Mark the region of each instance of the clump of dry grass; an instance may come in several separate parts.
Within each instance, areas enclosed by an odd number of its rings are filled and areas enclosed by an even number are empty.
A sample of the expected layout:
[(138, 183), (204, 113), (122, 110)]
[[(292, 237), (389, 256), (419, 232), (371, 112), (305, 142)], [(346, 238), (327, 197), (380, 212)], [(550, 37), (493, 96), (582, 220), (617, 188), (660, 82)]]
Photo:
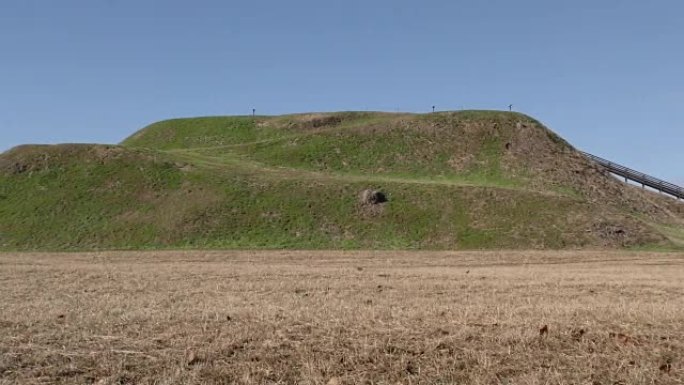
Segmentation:
[(0, 384), (31, 383), (160, 384), (280, 383), (325, 384), (465, 383), (480, 384), (678, 384), (684, 382), (684, 255), (616, 252), (437, 252), (259, 252), (126, 252), (67, 254), (1, 254), (0, 264)]

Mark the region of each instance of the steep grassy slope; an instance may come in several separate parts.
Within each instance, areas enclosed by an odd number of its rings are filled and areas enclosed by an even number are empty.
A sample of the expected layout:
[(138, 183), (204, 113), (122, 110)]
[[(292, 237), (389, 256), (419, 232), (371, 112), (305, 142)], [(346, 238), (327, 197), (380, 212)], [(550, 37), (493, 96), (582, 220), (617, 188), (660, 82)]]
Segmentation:
[[(544, 248), (622, 246), (674, 246), (683, 224), (684, 208), (674, 201), (630, 188), (607, 176), (551, 131), (529, 117), (515, 113), (469, 111), (426, 115), (364, 113), (307, 114), (276, 117), (215, 117), (171, 120), (153, 124), (125, 140), (121, 146), (73, 145), (20, 147), (0, 155), (0, 247), (7, 249), (61, 249), (194, 247), (387, 248)], [(381, 190), (388, 202), (373, 204), (358, 200), (362, 190)]]

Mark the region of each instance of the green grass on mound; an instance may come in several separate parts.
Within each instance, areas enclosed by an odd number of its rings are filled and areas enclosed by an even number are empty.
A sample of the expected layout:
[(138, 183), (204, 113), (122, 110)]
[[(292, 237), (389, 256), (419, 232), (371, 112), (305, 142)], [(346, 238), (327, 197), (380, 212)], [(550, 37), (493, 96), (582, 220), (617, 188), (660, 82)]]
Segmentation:
[[(12, 250), (56, 250), (166, 248), (321, 248), (422, 249), (547, 248), (673, 245), (674, 236), (683, 228), (674, 223), (662, 223), (667, 232), (619, 207), (592, 202), (583, 190), (559, 177), (553, 183), (540, 176), (540, 162), (529, 160), (528, 152), (539, 151), (555, 161), (574, 151), (567, 143), (529, 117), (520, 114), (488, 111), (422, 115), (374, 113), (299, 114), (276, 117), (214, 117), (170, 120), (151, 125), (123, 141), (123, 146), (71, 145), (20, 147), (0, 155), (0, 248)], [(359, 194), (366, 189), (381, 190), (389, 201), (374, 205), (360, 203)]]
[[(296, 178), (291, 175), (253, 175), (244, 169), (226, 169), (223, 175), (211, 170), (180, 171), (173, 163), (148, 161), (131, 164), (122, 160), (107, 164), (72, 164), (65, 168), (37, 171), (29, 177), (5, 176), (0, 179), (4, 198), (0, 202), (3, 247), (11, 249), (66, 249), (180, 247), (207, 248), (429, 248), (562, 247), (568, 242), (579, 243), (560, 231), (560, 219), (554, 216), (560, 205), (582, 209), (582, 205), (570, 199), (548, 200), (548, 196), (511, 190), (463, 187), (434, 184), (327, 179), (321, 180), (308, 177)], [(389, 201), (380, 207), (368, 208), (358, 204), (358, 193), (367, 188), (379, 188), (386, 193)], [(474, 200), (481, 200), (481, 207), (471, 207)]]

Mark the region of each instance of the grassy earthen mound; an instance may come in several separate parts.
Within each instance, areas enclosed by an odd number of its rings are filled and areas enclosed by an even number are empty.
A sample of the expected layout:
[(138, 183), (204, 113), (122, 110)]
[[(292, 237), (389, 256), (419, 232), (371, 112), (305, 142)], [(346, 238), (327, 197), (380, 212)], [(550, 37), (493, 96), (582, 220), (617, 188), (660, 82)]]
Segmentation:
[(131, 161), (136, 160), (131, 156), (135, 152), (119, 146), (90, 144), (64, 144), (60, 145), (24, 145), (15, 147), (0, 155), (0, 171), (5, 173), (16, 174), (45, 171), (53, 167), (61, 168), (77, 162), (96, 162), (105, 163), (128, 156)]
[(335, 248), (496, 249), (627, 247), (684, 247), (684, 205), (671, 199), (626, 185), (606, 173), (541, 123), (523, 114), (492, 111), (463, 111), (422, 115), (358, 112), (303, 114), (272, 117), (209, 117), (171, 120), (152, 124), (125, 140), (121, 146), (73, 144), (50, 146), (20, 146), (0, 155), (0, 249), (69, 249), (182, 247), (205, 248)]

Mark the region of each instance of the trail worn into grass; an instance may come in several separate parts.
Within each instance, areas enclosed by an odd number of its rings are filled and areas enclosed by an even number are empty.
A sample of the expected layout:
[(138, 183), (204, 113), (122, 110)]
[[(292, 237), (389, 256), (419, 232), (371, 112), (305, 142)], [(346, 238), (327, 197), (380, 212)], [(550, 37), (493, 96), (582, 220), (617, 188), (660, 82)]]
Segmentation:
[(681, 384), (684, 378), (684, 254), (609, 252), (277, 252), (255, 251), (177, 252), (121, 252), (62, 254), (0, 254), (0, 384), (31, 383), (160, 384), (249, 384), (280, 383), (321, 384), (471, 383), (476, 384)]
[(400, 175), (369, 175), (347, 172), (329, 172), (315, 171), (282, 166), (278, 167), (266, 165), (239, 155), (227, 154), (220, 156), (209, 155), (198, 153), (194, 150), (185, 150), (169, 151), (168, 153), (178, 159), (193, 165), (214, 171), (226, 173), (231, 173), (237, 169), (254, 172), (262, 176), (275, 177), (283, 179), (300, 180), (335, 181), (351, 183), (359, 182), (380, 183), (392, 183), (462, 187), (483, 187), (519, 191), (523, 191), (530, 194), (549, 196), (573, 196), (556, 191), (537, 190), (499, 181), (464, 177), (423, 177)]

